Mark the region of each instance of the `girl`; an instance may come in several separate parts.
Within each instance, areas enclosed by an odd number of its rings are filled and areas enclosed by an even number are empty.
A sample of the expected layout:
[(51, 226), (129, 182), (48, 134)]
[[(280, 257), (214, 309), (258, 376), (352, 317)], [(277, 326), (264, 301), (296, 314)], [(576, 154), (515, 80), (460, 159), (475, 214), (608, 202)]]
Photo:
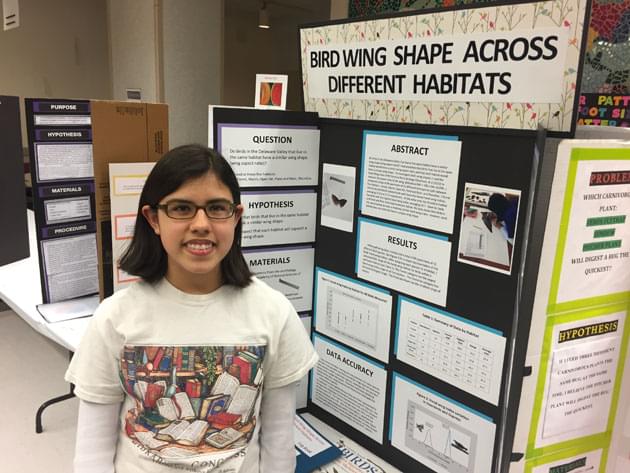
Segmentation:
[(195, 144), (172, 149), (153, 167), (141, 194), (133, 239), (120, 261), (120, 268), (143, 279), (102, 301), (66, 373), (66, 380), (76, 385), (75, 392), (80, 399), (74, 472), (113, 472), (120, 473), (188, 471), (208, 473), (293, 472), (295, 462), (293, 427), (295, 404), (294, 383), (303, 377), (318, 359), (294, 308), (284, 296), (252, 276), (240, 250), (241, 218), (243, 211), (237, 179), (226, 160), (214, 151)]

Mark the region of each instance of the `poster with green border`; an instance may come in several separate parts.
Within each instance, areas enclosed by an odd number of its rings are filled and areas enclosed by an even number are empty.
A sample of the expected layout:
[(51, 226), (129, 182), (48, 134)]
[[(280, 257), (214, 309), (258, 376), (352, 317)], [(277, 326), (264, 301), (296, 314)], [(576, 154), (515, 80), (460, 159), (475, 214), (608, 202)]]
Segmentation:
[(630, 326), (627, 322), (628, 303), (618, 303), (594, 308), (585, 309), (549, 317), (543, 340), (543, 347), (526, 455), (527, 459), (571, 448), (591, 449), (595, 447), (604, 448), (608, 445), (614, 421), (612, 413), (616, 411), (621, 381), (624, 370)]
[(630, 256), (630, 169), (630, 148), (575, 148), (571, 152), (553, 269), (547, 313), (553, 313), (627, 300), (630, 294), (630, 273), (627, 269)]
[[(550, 210), (547, 226), (553, 225), (549, 241), (554, 241), (552, 269), (548, 293), (539, 294), (547, 300), (541, 354), (532, 415), (527, 441), (525, 473), (597, 471), (604, 473), (619, 400), (621, 383), (624, 373), (630, 327), (627, 317), (630, 301), (630, 272), (627, 268), (630, 256), (630, 149), (622, 144), (598, 142), (566, 141), (559, 146), (554, 186), (564, 187), (555, 197), (562, 200), (555, 214)], [(589, 462), (597, 468), (583, 469)]]

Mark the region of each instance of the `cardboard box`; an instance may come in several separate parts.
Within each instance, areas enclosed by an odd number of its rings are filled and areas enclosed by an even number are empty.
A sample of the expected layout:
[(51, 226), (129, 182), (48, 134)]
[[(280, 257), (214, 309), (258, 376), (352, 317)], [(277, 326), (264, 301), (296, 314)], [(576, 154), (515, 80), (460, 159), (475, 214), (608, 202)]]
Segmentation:
[(157, 161), (168, 149), (168, 106), (164, 104), (106, 101), (91, 101), (91, 115), (95, 192), (97, 240), (99, 275), (99, 294), (102, 299), (113, 293), (113, 273), (109, 184), (109, 163), (119, 163)]
[(2, 217), (4, 223), (2, 231), (2, 244), (0, 244), (0, 265), (6, 264), (29, 257), (29, 246), (26, 204), (26, 200), (20, 117), (18, 97), (0, 96), (0, 206)]

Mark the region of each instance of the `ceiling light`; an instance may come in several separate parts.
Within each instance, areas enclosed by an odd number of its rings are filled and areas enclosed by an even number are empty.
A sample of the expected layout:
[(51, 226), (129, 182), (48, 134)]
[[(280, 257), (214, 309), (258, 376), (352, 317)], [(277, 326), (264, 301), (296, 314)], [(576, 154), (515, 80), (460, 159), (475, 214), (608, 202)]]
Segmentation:
[(270, 27), (270, 22), (269, 15), (268, 11), (266, 7), (266, 2), (262, 2), (261, 7), (259, 10), (259, 16), (258, 27), (264, 29), (269, 29)]

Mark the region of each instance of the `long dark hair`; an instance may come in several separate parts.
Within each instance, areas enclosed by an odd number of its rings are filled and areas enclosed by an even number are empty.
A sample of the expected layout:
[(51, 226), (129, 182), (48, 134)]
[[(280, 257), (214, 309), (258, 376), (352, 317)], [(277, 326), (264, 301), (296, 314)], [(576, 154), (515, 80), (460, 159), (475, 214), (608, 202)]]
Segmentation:
[[(235, 204), (241, 204), (240, 188), (236, 177), (230, 165), (220, 153), (201, 145), (185, 145), (173, 149), (166, 153), (156, 164), (147, 178), (140, 197), (133, 238), (119, 261), (120, 268), (130, 274), (138, 276), (151, 283), (160, 280), (167, 272), (167, 255), (160, 240), (142, 214), (143, 206), (148, 205), (153, 208), (165, 196), (174, 192), (187, 181), (200, 177), (210, 172), (229, 188)], [(224, 283), (242, 287), (247, 286), (251, 281), (252, 274), (241, 252), (240, 243), (242, 228), (242, 219), (235, 226), (234, 240), (232, 246), (220, 264)]]

